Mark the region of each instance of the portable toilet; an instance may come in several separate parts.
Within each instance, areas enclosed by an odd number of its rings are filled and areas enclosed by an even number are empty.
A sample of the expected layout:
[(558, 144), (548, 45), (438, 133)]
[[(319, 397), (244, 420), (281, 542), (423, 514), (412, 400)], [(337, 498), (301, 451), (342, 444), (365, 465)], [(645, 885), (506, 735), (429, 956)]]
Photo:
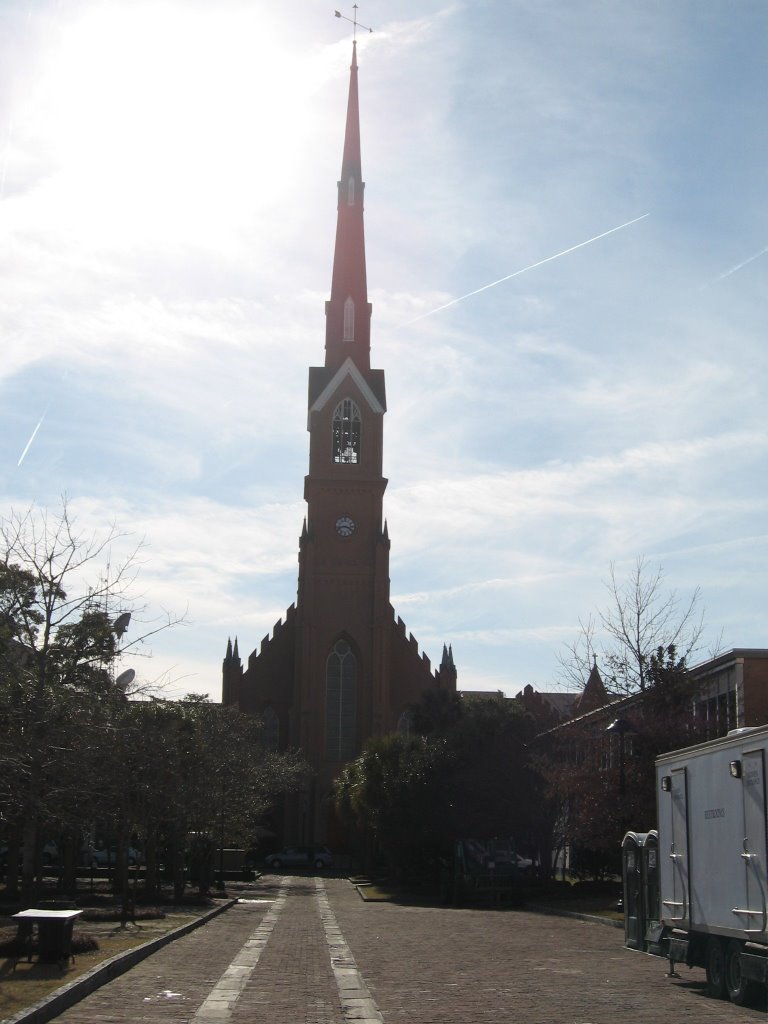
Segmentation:
[(646, 907), (643, 865), (643, 852), (647, 837), (647, 833), (638, 833), (630, 831), (625, 836), (622, 842), (622, 867), (625, 943), (627, 947), (640, 950), (644, 949), (646, 925)]
[(652, 830), (647, 833), (641, 851), (644, 928), (644, 947), (647, 952), (662, 955), (663, 951), (659, 945), (663, 930), (661, 923), (659, 856), (659, 839), (657, 830)]

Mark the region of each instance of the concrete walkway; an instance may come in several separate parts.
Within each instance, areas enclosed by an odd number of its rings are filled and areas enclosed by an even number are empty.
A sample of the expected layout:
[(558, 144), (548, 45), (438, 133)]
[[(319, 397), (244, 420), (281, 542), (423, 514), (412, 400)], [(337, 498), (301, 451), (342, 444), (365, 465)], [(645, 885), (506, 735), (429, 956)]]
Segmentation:
[(379, 1024), (551, 1024), (637, 1024), (765, 1022), (765, 1008), (741, 1008), (706, 997), (703, 971), (682, 969), (679, 981), (665, 978), (666, 962), (624, 949), (621, 931), (596, 923), (508, 910), (427, 908), (363, 901), (347, 880), (289, 876), (262, 879), (251, 902), (242, 902), (196, 931), (171, 944), (57, 1018), (69, 1024), (111, 1024), (152, 1021), (180, 1024)]

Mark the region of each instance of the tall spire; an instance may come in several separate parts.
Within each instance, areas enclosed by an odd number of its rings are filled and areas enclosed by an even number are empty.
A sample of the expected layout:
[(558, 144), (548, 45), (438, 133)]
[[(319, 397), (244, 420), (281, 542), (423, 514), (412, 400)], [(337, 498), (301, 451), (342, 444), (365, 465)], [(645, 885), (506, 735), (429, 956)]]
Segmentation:
[(368, 302), (367, 295), (363, 210), (364, 183), (362, 179), (358, 91), (358, 67), (355, 41), (353, 45), (341, 176), (338, 185), (337, 224), (330, 300), (326, 304), (326, 366), (336, 367), (350, 356), (361, 370), (370, 368), (370, 322), (371, 308)]

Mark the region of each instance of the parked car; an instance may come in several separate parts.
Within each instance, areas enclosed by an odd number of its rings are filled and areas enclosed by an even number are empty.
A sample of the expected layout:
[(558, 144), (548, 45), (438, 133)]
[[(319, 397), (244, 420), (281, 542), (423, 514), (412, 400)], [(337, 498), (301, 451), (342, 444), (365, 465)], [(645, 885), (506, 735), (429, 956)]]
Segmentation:
[[(113, 845), (112, 847), (99, 849), (93, 848), (87, 848), (83, 853), (83, 860), (86, 865), (95, 869), (115, 864), (117, 860), (117, 848)], [(132, 866), (143, 863), (143, 859), (140, 851), (130, 846), (127, 851), (128, 865)]]
[(326, 846), (298, 846), (285, 848), (279, 852), (268, 855), (263, 863), (269, 868), (278, 869), (282, 867), (313, 867), (317, 869), (329, 868), (333, 862), (332, 854)]
[[(42, 862), (45, 867), (59, 862), (59, 850), (56, 842), (51, 841), (44, 844), (42, 851)], [(7, 845), (0, 848), (0, 863), (4, 870), (7, 866), (8, 850)], [(23, 848), (19, 849), (19, 864), (23, 859)]]

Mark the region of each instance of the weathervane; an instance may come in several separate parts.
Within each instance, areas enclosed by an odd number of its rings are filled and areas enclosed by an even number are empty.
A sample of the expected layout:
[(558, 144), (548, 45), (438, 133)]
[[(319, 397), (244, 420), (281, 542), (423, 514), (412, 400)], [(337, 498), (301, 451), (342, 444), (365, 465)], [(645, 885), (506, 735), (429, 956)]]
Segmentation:
[(372, 33), (373, 29), (363, 25), (357, 21), (357, 14), (358, 6), (355, 2), (353, 5), (353, 18), (351, 19), (344, 15), (338, 10), (334, 10), (335, 17), (350, 21), (353, 25), (353, 40), (356, 40), (356, 31), (358, 26), (361, 28), (366, 30), (370, 33)]

